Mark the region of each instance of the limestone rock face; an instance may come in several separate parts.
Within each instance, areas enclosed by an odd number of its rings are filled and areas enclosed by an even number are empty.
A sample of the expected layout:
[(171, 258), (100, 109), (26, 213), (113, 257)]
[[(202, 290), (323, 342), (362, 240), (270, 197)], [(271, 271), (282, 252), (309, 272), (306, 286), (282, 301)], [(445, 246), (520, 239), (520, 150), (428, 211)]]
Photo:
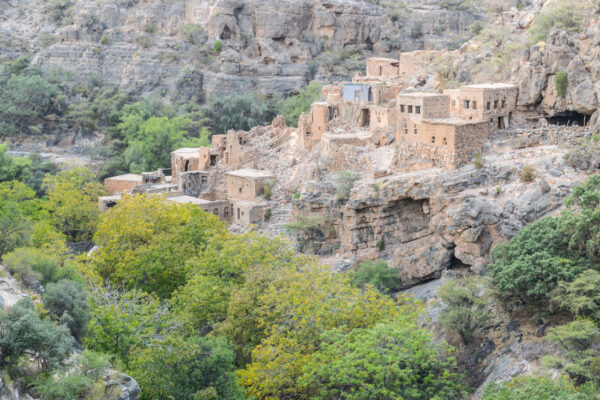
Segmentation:
[[(80, 0), (74, 1), (72, 14), (57, 22), (50, 17), (51, 3), (41, 0), (2, 0), (0, 20), (0, 59), (11, 59), (23, 54), (30, 54), (35, 64), (45, 68), (63, 68), (84, 76), (101, 76), (105, 83), (117, 85), (138, 94), (164, 88), (179, 96), (203, 98), (250, 91), (266, 94), (286, 94), (296, 91), (313, 78), (316, 71), (309, 64), (321, 53), (344, 46), (359, 49), (365, 56), (418, 49), (441, 49), (466, 40), (470, 35), (468, 27), (483, 15), (443, 8), (438, 0), (408, 1), (403, 9), (396, 11), (369, 1), (321, 0), (177, 0), (166, 2), (159, 0)], [(213, 50), (216, 40), (223, 44), (220, 53)], [(177, 82), (192, 83), (190, 88)], [(192, 82), (184, 78), (194, 76)]]

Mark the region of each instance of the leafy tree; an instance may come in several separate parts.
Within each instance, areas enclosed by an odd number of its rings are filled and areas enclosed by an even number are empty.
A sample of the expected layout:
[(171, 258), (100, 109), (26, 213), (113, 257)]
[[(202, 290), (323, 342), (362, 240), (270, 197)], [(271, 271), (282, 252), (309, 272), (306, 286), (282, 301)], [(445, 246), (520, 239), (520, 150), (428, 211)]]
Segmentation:
[(141, 400), (167, 399), (171, 398), (185, 400), (208, 399), (244, 399), (243, 393), (238, 385), (234, 371), (234, 353), (223, 338), (206, 337), (204, 338), (193, 338), (185, 340), (180, 338), (170, 338), (163, 342), (157, 342), (138, 351), (133, 355), (134, 359), (131, 370), (132, 375), (136, 376), (142, 388)]
[(497, 246), (492, 252), (492, 263), (488, 266), (493, 281), (503, 294), (509, 296), (516, 296), (526, 301), (537, 302), (547, 299), (551, 291), (562, 281), (572, 281), (583, 268), (577, 261), (568, 257), (568, 239), (564, 234), (564, 224), (562, 219), (557, 217), (546, 217), (523, 228), (516, 237), (506, 244)]
[[(26, 247), (25, 246), (3, 256), (3, 262), (7, 269), (13, 274), (17, 274), (20, 279), (27, 284), (33, 283), (32, 279), (36, 281), (39, 280), (44, 285), (66, 278), (71, 279), (77, 275), (75, 268), (69, 263), (64, 263), (65, 260), (58, 256), (36, 248)], [(31, 277), (26, 280), (26, 276)]]
[(394, 398), (419, 399), (462, 399), (465, 391), (461, 376), (456, 373), (456, 362), (449, 354), (448, 349), (435, 345), (430, 333), (418, 327), (415, 315), (406, 315), (392, 322), (378, 324), (370, 328), (355, 329), (347, 333), (339, 329), (334, 329), (323, 334), (321, 348), (304, 367), (299, 383), (307, 392), (305, 398), (316, 399), (389, 399)]
[(590, 269), (583, 272), (572, 282), (561, 282), (556, 289), (552, 292), (551, 299), (552, 303), (560, 309), (566, 310), (576, 317), (584, 317), (591, 318), (598, 323), (600, 320), (600, 272)]
[(97, 205), (98, 196), (104, 193), (103, 185), (94, 180), (95, 176), (89, 169), (81, 168), (62, 171), (55, 176), (47, 176), (44, 180), (44, 186), (49, 197), (45, 204), (50, 214), (54, 225), (72, 241), (90, 241), (96, 229), (99, 213)]
[(84, 286), (80, 283), (71, 280), (63, 279), (55, 283), (49, 283), (46, 287), (46, 292), (43, 297), (44, 306), (49, 310), (50, 314), (58, 320), (62, 324), (68, 326), (72, 334), (77, 338), (81, 338), (84, 331), (90, 318), (90, 310), (88, 294)]
[(398, 276), (398, 270), (391, 268), (383, 261), (374, 261), (368, 260), (359, 264), (356, 268), (356, 270), (352, 276), (353, 285), (360, 287), (364, 287), (366, 284), (370, 284), (374, 286), (380, 291), (384, 293), (392, 291), (396, 291), (400, 289), (402, 285), (402, 281)]
[(558, 326), (550, 329), (547, 336), (552, 341), (562, 348), (564, 354), (559, 358), (548, 356), (543, 357), (542, 361), (546, 366), (555, 367), (560, 367), (579, 383), (598, 378), (593, 373), (591, 366), (594, 359), (598, 354), (592, 347), (600, 338), (600, 331), (593, 321), (586, 319), (578, 319), (565, 325)]
[(287, 98), (281, 101), (279, 108), (279, 112), (285, 117), (286, 125), (296, 127), (301, 114), (310, 112), (312, 103), (320, 99), (321, 95), (322, 85), (315, 81), (307, 86), (296, 95)]
[(128, 366), (130, 353), (132, 349), (145, 346), (153, 339), (159, 335), (169, 333), (171, 328), (168, 310), (155, 296), (136, 290), (125, 292), (109, 286), (105, 289), (97, 289), (92, 293), (91, 304), (91, 317), (84, 342), (88, 348), (104, 353), (115, 355)]
[(3, 182), (17, 180), (24, 181), (28, 179), (30, 175), (31, 162), (28, 158), (22, 157), (13, 157), (7, 154), (8, 149), (6, 145), (0, 144), (0, 182)]
[(6, 202), (2, 201), (0, 204), (0, 255), (3, 255), (17, 247), (27, 243), (30, 234), (31, 226), (30, 222), (23, 218), (23, 214), (19, 206), (16, 202)]
[(264, 124), (272, 120), (276, 115), (275, 108), (266, 101), (262, 101), (251, 95), (245, 94), (239, 94), (228, 97), (213, 99), (205, 109), (205, 114), (210, 122), (211, 131), (218, 134), (225, 133), (229, 130), (248, 130), (255, 126)]
[(185, 283), (189, 277), (190, 269), (188, 262), (201, 253), (212, 243), (225, 235), (225, 228), (216, 216), (204, 212), (194, 205), (182, 205), (167, 201), (161, 196), (140, 196), (125, 196), (117, 206), (101, 216), (94, 241), (100, 248), (89, 260), (90, 268), (102, 277), (129, 288), (136, 287), (164, 298), (168, 298), (174, 290)]
[(556, 379), (552, 379), (546, 376), (535, 377), (529, 376), (522, 376), (510, 381), (499, 384), (495, 383), (491, 383), (486, 388), (483, 400), (599, 400), (598, 389), (590, 385), (576, 387), (571, 380), (563, 377)]
[(488, 297), (485, 292), (485, 288), (480, 280), (473, 278), (468, 278), (461, 280), (451, 279), (444, 283), (440, 288), (438, 295), (446, 307), (445, 311), (441, 314), (440, 319), (442, 324), (446, 329), (458, 332), (464, 342), (469, 343), (473, 340), (473, 336), (487, 325), (491, 317), (491, 312), (488, 308)]
[(46, 371), (56, 368), (68, 357), (73, 350), (74, 346), (73, 340), (66, 327), (62, 326), (57, 326), (49, 320), (41, 320), (35, 310), (33, 302), (29, 297), (20, 300), (7, 311), (0, 310), (0, 364), (5, 365), (15, 363), (20, 357), (25, 355), (34, 359)]
[[(321, 336), (324, 332), (337, 327), (346, 332), (359, 328), (367, 328), (381, 321), (392, 318), (399, 312), (394, 303), (390, 298), (379, 293), (374, 287), (370, 286), (363, 290), (352, 287), (348, 276), (334, 273), (327, 267), (309, 264), (302, 268), (281, 275), (274, 280), (261, 298), (260, 320), (268, 335), (252, 352), (252, 363), (238, 373), (248, 395), (263, 399), (269, 398), (302, 396), (297, 381), (301, 374), (302, 369), (310, 360), (312, 355), (319, 350)], [(405, 305), (407, 313), (413, 305)]]

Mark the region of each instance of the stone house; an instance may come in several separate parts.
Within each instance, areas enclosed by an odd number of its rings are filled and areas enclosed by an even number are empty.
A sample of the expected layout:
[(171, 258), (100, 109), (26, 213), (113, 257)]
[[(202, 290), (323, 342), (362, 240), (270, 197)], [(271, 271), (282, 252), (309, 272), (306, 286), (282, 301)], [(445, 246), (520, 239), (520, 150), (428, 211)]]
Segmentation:
[(269, 172), (252, 169), (242, 169), (234, 171), (228, 172), (226, 174), (227, 197), (230, 199), (250, 201), (256, 201), (263, 193), (264, 185), (275, 179), (275, 175)]
[(142, 174), (126, 174), (107, 178), (104, 180), (104, 184), (107, 194), (112, 195), (122, 194), (131, 190), (136, 186), (143, 184), (143, 179)]
[(261, 204), (256, 202), (241, 200), (231, 200), (231, 216), (230, 221), (235, 224), (242, 225), (259, 224), (265, 220), (266, 211), (269, 207), (265, 204)]
[(313, 144), (321, 141), (322, 135), (327, 129), (329, 121), (334, 118), (335, 113), (329, 102), (316, 102), (312, 104), (310, 115), (302, 114), (299, 119), (298, 127), (298, 131), (304, 148), (310, 149), (313, 145)]
[(209, 167), (209, 157), (210, 149), (207, 147), (199, 147), (197, 148), (181, 148), (174, 151), (171, 154), (172, 180), (177, 179), (177, 173), (183, 172), (205, 170)]
[(196, 205), (204, 211), (208, 213), (211, 213), (218, 217), (222, 220), (230, 220), (230, 203), (226, 200), (214, 200), (214, 201), (202, 199), (195, 197), (180, 194), (167, 197), (167, 200), (170, 201), (182, 204), (192, 204)]

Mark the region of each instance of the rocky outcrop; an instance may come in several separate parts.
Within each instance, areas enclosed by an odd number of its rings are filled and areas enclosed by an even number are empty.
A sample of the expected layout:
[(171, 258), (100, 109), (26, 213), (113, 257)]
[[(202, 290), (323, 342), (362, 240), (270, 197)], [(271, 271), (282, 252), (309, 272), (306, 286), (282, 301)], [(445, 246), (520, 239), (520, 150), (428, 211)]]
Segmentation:
[[(162, 93), (198, 99), (250, 91), (281, 95), (296, 91), (318, 72), (318, 65), (313, 61), (318, 55), (335, 48), (349, 47), (368, 54), (384, 54), (417, 49), (440, 49), (464, 41), (470, 34), (468, 28), (474, 20), (483, 17), (471, 11), (451, 10), (440, 5), (440, 1), (409, 1), (404, 8), (395, 10), (386, 5), (368, 1), (322, 0), (285, 0), (276, 2), (269, 0), (186, 0), (164, 1), (114, 0), (107, 1), (73, 0), (72, 17), (68, 9), (61, 20), (51, 17), (51, 4), (40, 0), (2, 0), (0, 20), (0, 59), (10, 59), (22, 54), (30, 54), (36, 64), (44, 68), (63, 68), (85, 77), (101, 77), (105, 83), (118, 85), (137, 94), (163, 88)], [(333, 64), (339, 72), (344, 73), (343, 60)], [(214, 50), (216, 41), (223, 43), (219, 52)], [(322, 77), (329, 76), (331, 71), (323, 71)]]

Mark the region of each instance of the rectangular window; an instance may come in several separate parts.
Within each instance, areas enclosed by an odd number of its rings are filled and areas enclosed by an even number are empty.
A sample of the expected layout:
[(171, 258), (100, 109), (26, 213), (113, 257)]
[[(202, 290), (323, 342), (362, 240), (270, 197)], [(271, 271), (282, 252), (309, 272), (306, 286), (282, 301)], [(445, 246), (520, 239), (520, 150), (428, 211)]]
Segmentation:
[(443, 145), (447, 145), (447, 138), (443, 138)]
[(414, 106), (410, 105), (408, 107), (408, 113), (412, 113), (413, 111), (413, 107)]
[(487, 104), (486, 108), (488, 109), (486, 110), (490, 110), (490, 103), (488, 100)]
[(431, 143), (434, 144), (435, 144), (435, 138), (436, 140), (435, 136), (431, 136)]
[(498, 107), (498, 100), (494, 100), (494, 109), (497, 109)]
[(501, 103), (501, 108), (505, 108), (506, 102), (504, 98)]
[(476, 109), (477, 108), (477, 104), (476, 101), (472, 101), (472, 109)]
[(417, 135), (418, 133), (417, 127), (415, 125), (414, 131), (414, 135)]
[(415, 112), (416, 114), (420, 114), (421, 108), (420, 106), (415, 106)]
[(408, 133), (408, 129), (406, 126), (404, 130), (405, 134), (406, 136)]
[(464, 100), (464, 107), (465, 109), (469, 109), (469, 105), (470, 101), (468, 100)]
[(404, 113), (405, 112), (405, 108), (404, 105), (400, 105), (400, 112)]

